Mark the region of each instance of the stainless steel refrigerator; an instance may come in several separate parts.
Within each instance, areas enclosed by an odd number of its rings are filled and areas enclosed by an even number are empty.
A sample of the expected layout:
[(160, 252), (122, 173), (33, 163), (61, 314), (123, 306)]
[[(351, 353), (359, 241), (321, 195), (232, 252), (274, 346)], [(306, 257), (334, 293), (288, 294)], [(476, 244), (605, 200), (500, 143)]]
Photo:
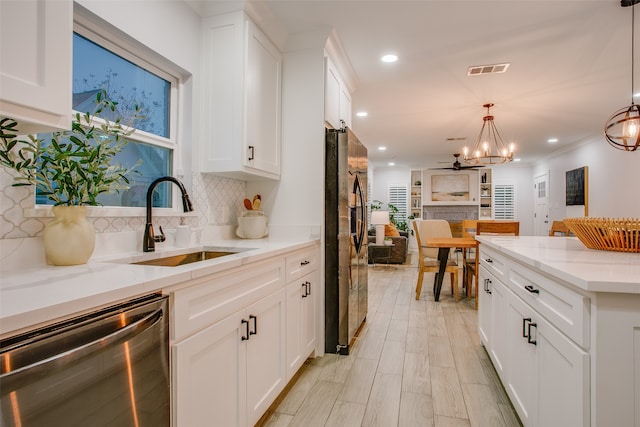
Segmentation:
[(366, 317), (368, 300), (367, 241), (367, 150), (348, 127), (340, 130), (326, 129), (325, 192), (325, 353), (349, 354), (349, 348), (355, 335)]

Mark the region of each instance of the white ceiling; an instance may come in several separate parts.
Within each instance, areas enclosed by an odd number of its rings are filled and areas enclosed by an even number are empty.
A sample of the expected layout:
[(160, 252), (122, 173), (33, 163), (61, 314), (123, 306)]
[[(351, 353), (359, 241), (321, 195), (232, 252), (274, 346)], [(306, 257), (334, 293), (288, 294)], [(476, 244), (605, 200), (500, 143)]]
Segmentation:
[[(475, 144), (486, 112), (482, 105), (492, 101), (496, 125), (504, 140), (516, 142), (516, 154), (525, 164), (567, 146), (598, 138), (605, 144), (602, 126), (613, 113), (631, 103), (631, 8), (622, 8), (619, 0), (507, 0), (495, 1), (473, 0), (386, 0), (266, 0), (246, 3), (262, 13), (270, 23), (276, 22), (285, 35), (331, 28), (335, 30), (354, 71), (353, 110), (353, 129), (369, 149), (370, 162), (379, 167), (392, 160), (399, 166), (422, 168), (453, 160), (452, 154), (461, 151), (464, 141), (446, 141), (450, 138), (466, 138), (468, 146)], [(238, 6), (238, 1), (186, 0), (195, 10), (204, 15)], [(511, 63), (507, 73), (467, 77), (468, 66), (500, 63)], [(395, 53), (400, 58), (395, 64), (384, 64), (378, 59), (385, 53)], [(355, 117), (355, 111), (368, 111), (367, 118)], [(552, 137), (560, 139), (554, 146), (545, 142)], [(384, 153), (376, 150), (381, 144), (389, 147)]]

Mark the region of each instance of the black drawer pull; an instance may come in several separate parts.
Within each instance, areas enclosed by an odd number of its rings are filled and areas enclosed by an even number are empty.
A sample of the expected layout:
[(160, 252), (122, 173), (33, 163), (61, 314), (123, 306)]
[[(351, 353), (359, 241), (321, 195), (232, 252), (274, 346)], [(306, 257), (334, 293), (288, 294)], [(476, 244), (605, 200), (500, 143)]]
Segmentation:
[(311, 261), (306, 260), (300, 263), (301, 266), (305, 266), (311, 263), (309, 262)]
[(493, 260), (491, 258), (487, 258), (484, 260), (488, 263), (493, 263)]
[(528, 333), (527, 324), (533, 319), (529, 318), (523, 318), (523, 328), (522, 337), (524, 338), (528, 338), (528, 336), (527, 331)]
[(249, 331), (249, 335), (256, 335), (257, 333), (257, 317), (253, 315), (250, 315), (249, 318), (254, 320), (254, 324), (253, 331)]
[(307, 283), (309, 282), (306, 282), (301, 285), (302, 286), (304, 290), (302, 296), (302, 298), (306, 298), (309, 294), (308, 293)]
[(250, 151), (250, 153), (248, 159), (250, 161), (255, 159), (255, 147), (251, 145), (247, 147)]
[(537, 340), (533, 339), (532, 333), (531, 332), (531, 328), (533, 327), (537, 328), (537, 324), (535, 323), (529, 323), (527, 327), (528, 336), (527, 337), (527, 342), (530, 344), (537, 345)]
[(249, 321), (242, 319), (241, 324), (244, 324), (245, 326), (245, 335), (241, 337), (241, 339), (242, 341), (247, 340), (249, 340)]
[(528, 292), (538, 294), (540, 293), (539, 289), (534, 288), (532, 285), (527, 285), (524, 287)]

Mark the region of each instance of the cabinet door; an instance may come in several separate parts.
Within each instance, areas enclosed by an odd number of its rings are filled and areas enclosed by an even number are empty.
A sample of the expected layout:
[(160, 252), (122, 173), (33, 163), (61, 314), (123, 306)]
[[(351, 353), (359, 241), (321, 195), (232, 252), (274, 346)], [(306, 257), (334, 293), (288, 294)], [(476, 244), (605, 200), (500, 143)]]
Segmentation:
[(73, 3), (69, 0), (52, 1), (40, 0), (28, 1), (0, 1), (0, 116), (13, 118), (20, 123), (19, 130), (24, 133), (34, 133), (44, 131), (69, 129), (71, 125), (72, 101), (71, 103)]
[(506, 292), (509, 292), (504, 285), (487, 271), (482, 265), (480, 269), (478, 297), (479, 298), (478, 311), (478, 332), (483, 343), (493, 362), (495, 368), (502, 379), (504, 376), (504, 369), (506, 353)]
[(340, 88), (339, 111), (339, 117), (340, 121), (344, 121), (345, 125), (349, 127), (353, 126), (352, 125), (351, 114), (351, 108), (352, 104), (351, 95), (346, 87), (343, 82)]
[(266, 411), (284, 387), (286, 383), (285, 332), (285, 288), (253, 304), (245, 310), (249, 320), (250, 336), (247, 342), (247, 397), (248, 425), (254, 425)]
[(280, 175), (281, 93), (281, 55), (269, 40), (251, 21), (247, 21), (247, 62), (245, 70), (246, 99), (245, 142), (245, 166)]
[(509, 291), (506, 301), (506, 359), (505, 363), (506, 373), (506, 378), (505, 388), (521, 420), (525, 426), (534, 426), (535, 414), (537, 407), (536, 394), (538, 375), (537, 370), (536, 345), (529, 343), (526, 336), (529, 330), (534, 330), (528, 326), (534, 322), (532, 310), (521, 300)]
[(506, 339), (507, 327), (506, 329), (507, 322), (506, 317), (508, 289), (498, 279), (492, 279), (491, 288), (492, 309), (491, 324), (491, 343), (489, 351), (496, 370), (500, 377), (504, 379), (504, 374), (507, 349)]
[(242, 323), (244, 311), (232, 315), (218, 322), (172, 347), (173, 425), (195, 427), (216, 425), (234, 427), (247, 425), (246, 392), (246, 341), (241, 340), (246, 331)]
[(302, 321), (302, 355), (305, 360), (315, 351), (316, 343), (316, 309), (318, 289), (318, 272), (316, 271), (305, 277), (303, 282), (307, 287), (307, 292), (306, 297), (302, 299), (302, 311), (301, 315)]
[(302, 353), (302, 331), (303, 327), (302, 322), (302, 317), (303, 305), (306, 292), (306, 287), (303, 281), (297, 280), (287, 286), (286, 317), (286, 329), (287, 333), (286, 346), (286, 358), (287, 380), (288, 382), (302, 365), (304, 361)]
[(481, 340), (488, 352), (490, 351), (491, 338), (491, 321), (493, 310), (493, 301), (489, 275), (484, 267), (480, 265), (479, 272), (479, 277), (477, 294), (478, 302), (478, 331)]
[(556, 328), (542, 318), (536, 320), (537, 325), (536, 330), (537, 364), (538, 386), (536, 398), (538, 405), (535, 426), (590, 426), (590, 390), (589, 355), (572, 342)]
[(325, 70), (325, 121), (336, 129), (340, 129), (340, 93), (341, 79), (331, 60), (328, 57), (324, 59), (326, 63)]

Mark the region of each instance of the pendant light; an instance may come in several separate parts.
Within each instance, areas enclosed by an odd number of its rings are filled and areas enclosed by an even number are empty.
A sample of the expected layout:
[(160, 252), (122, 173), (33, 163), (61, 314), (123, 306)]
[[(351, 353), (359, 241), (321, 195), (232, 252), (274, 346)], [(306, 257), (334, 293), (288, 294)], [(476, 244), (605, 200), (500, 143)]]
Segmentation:
[(610, 145), (617, 149), (628, 151), (636, 151), (640, 146), (640, 106), (636, 105), (633, 100), (634, 82), (634, 42), (635, 12), (634, 7), (640, 0), (621, 0), (621, 7), (627, 7), (631, 6), (632, 13), (631, 46), (631, 105), (615, 112), (605, 124), (605, 136)]
[(487, 103), (482, 106), (487, 109), (487, 113), (483, 118), (483, 124), (476, 144), (473, 150), (469, 152), (466, 146), (463, 150), (463, 158), (466, 164), (499, 164), (513, 161), (514, 149), (514, 145), (510, 143), (509, 147), (503, 142), (494, 122), (494, 116), (490, 114), (490, 108), (495, 105), (492, 103)]

